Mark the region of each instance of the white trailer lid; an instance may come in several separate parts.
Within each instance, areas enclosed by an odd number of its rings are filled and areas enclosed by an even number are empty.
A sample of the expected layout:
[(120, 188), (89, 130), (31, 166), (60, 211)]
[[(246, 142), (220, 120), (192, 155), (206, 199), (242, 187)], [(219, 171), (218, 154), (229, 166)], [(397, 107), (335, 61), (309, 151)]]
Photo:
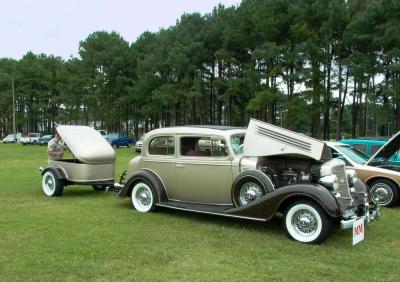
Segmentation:
[(116, 155), (114, 150), (101, 134), (94, 129), (88, 126), (60, 125), (57, 127), (57, 131), (60, 135), (63, 140), (75, 157), (84, 163), (92, 164), (97, 163), (114, 163), (116, 159)]

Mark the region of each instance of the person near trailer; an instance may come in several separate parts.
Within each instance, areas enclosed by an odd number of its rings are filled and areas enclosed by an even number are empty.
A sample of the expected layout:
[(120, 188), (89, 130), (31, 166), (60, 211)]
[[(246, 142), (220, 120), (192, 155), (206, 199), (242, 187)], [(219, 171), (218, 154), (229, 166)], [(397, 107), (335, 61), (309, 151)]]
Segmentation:
[(51, 139), (48, 143), (48, 153), (49, 161), (52, 160), (56, 160), (63, 159), (65, 146), (63, 141), (61, 138), (61, 137), (57, 131), (56, 131), (53, 139)]

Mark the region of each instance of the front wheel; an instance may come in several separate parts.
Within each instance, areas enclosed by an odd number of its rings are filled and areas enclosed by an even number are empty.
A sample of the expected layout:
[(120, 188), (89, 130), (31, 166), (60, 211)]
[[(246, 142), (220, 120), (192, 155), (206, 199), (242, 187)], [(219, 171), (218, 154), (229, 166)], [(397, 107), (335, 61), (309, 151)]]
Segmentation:
[(289, 237), (297, 241), (305, 243), (320, 243), (327, 239), (332, 231), (332, 221), (321, 207), (313, 202), (305, 200), (299, 200), (301, 201), (296, 201), (290, 204), (284, 212), (283, 223), (284, 228)]
[(62, 195), (64, 186), (62, 182), (57, 177), (53, 171), (49, 170), (44, 173), (42, 177), (42, 187), (44, 194), (50, 197), (53, 197)]
[(397, 186), (392, 181), (384, 179), (374, 180), (370, 185), (370, 193), (372, 201), (374, 202), (378, 201), (378, 202), (381, 206), (385, 206), (387, 207), (392, 206), (396, 204), (399, 198), (399, 191)]
[(128, 143), (127, 146), (127, 148), (130, 148), (131, 147), (131, 143)]
[(140, 212), (149, 212), (154, 211), (156, 207), (155, 204), (155, 195), (150, 185), (143, 181), (140, 181), (135, 184), (132, 190), (131, 197), (132, 204), (135, 209)]

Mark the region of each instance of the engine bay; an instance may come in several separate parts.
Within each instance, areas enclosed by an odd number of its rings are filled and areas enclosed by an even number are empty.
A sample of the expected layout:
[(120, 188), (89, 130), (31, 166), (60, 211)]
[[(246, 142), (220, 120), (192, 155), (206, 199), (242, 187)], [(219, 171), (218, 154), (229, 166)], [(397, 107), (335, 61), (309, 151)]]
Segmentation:
[(322, 163), (308, 158), (289, 157), (281, 156), (276, 156), (274, 157), (266, 157), (261, 159), (258, 163), (258, 169), (266, 174), (272, 181), (275, 187), (276, 188), (301, 183), (317, 183), (319, 176), (320, 167)]

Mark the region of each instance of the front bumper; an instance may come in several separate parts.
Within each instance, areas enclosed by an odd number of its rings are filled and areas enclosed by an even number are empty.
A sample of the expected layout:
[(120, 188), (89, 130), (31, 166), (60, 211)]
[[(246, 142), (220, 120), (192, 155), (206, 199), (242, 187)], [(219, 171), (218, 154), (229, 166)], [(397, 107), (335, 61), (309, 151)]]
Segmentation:
[(361, 218), (364, 218), (364, 222), (367, 223), (367, 224), (372, 222), (380, 217), (380, 209), (378, 205), (376, 208), (372, 210), (368, 210), (364, 216), (356, 217), (350, 219), (342, 220), (340, 222), (341, 228), (342, 230), (346, 229), (350, 229), (353, 228), (353, 223), (357, 220)]

